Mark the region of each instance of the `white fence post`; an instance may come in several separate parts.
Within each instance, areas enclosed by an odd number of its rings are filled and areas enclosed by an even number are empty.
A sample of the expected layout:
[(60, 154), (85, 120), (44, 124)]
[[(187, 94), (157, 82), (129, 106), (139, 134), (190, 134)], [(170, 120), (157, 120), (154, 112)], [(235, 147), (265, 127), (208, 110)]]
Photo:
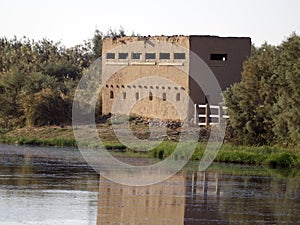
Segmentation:
[(198, 119), (198, 115), (197, 108), (197, 104), (194, 104), (194, 123), (196, 126)]
[(221, 111), (221, 107), (219, 104), (218, 113), (218, 122), (220, 125), (221, 122), (221, 118), (222, 120), (221, 115), (222, 112)]
[[(217, 119), (217, 123), (216, 121), (212, 122), (212, 124), (220, 124), (223, 119), (228, 119), (229, 117), (226, 112), (227, 107), (219, 105), (212, 105), (204, 104), (206, 105), (199, 104), (195, 104), (194, 107), (194, 118), (196, 124), (198, 119), (199, 120), (198, 125), (203, 126), (207, 126), (211, 125), (210, 121), (210, 118), (215, 118)], [(200, 113), (199, 115), (197, 108), (204, 109), (204, 114)], [(204, 122), (200, 121), (199, 117), (200, 118), (204, 118)], [(215, 110), (217, 110), (216, 114), (213, 114), (214, 109)]]
[(205, 119), (206, 127), (210, 126), (209, 125), (209, 117), (210, 119), (209, 110), (209, 106), (210, 105), (206, 104), (205, 111)]

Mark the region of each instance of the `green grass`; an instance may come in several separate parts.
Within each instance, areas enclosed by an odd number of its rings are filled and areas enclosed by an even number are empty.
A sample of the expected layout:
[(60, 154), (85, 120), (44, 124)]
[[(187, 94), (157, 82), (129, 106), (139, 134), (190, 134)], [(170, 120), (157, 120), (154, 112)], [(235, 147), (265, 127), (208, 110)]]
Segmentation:
[(1, 136), (0, 138), (0, 142), (3, 143), (11, 144), (24, 145), (30, 145), (49, 146), (57, 146), (61, 147), (66, 146), (75, 147), (77, 146), (76, 141), (75, 139), (56, 138), (46, 139), (39, 139), (23, 137), (22, 136), (18, 137), (9, 137)]
[[(295, 151), (276, 147), (264, 146), (257, 147), (249, 146), (236, 146), (229, 144), (224, 144), (221, 148), (216, 157), (214, 161), (216, 162), (229, 163), (242, 164), (249, 165), (262, 166), (274, 168), (300, 168), (300, 154)], [(149, 156), (158, 158), (162, 159), (166, 158), (171, 155), (174, 150), (176, 146), (176, 142), (164, 142), (156, 148), (149, 152)], [(206, 147), (206, 143), (198, 143), (194, 153), (191, 158), (191, 160), (201, 160)]]
[[(268, 168), (300, 168), (300, 153), (298, 149), (286, 149), (276, 146), (262, 146), (258, 147), (252, 146), (237, 146), (226, 143), (221, 148), (214, 160), (216, 162), (241, 164), (258, 166), (262, 166)], [(10, 131), (8, 130), (0, 130), (0, 142), (4, 143), (24, 145), (57, 146), (63, 146), (78, 147), (73, 133), (72, 127), (40, 127), (36, 128), (30, 127)], [(178, 143), (174, 141), (164, 141), (158, 145), (155, 149), (147, 152), (135, 152), (137, 150), (129, 149), (117, 140), (109, 125), (102, 124), (98, 126), (100, 137), (107, 149), (116, 152), (126, 152), (138, 156), (146, 156), (154, 158), (164, 159), (170, 156), (174, 151)], [(192, 156), (191, 159), (200, 161), (206, 148), (206, 143), (198, 143)], [(185, 151), (189, 146), (189, 142), (182, 143), (182, 148), (171, 156), (177, 159), (184, 159), (188, 158), (187, 151)], [(100, 143), (94, 142), (96, 143), (86, 143), (86, 147), (99, 147)]]

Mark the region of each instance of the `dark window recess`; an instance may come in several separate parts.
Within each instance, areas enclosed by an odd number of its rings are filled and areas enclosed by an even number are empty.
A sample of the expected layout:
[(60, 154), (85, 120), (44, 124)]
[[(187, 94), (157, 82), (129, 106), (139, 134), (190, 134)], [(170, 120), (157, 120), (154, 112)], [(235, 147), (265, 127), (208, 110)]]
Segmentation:
[(176, 101), (180, 101), (180, 93), (177, 93), (176, 96)]
[(152, 92), (149, 92), (149, 100), (152, 101), (153, 100), (153, 96)]
[(146, 61), (148, 59), (156, 59), (156, 54), (154, 53), (146, 53), (145, 56)]
[(128, 53), (119, 53), (119, 59), (128, 59)]
[(210, 60), (219, 61), (227, 61), (227, 54), (211, 54), (210, 56)]
[(139, 100), (139, 94), (138, 91), (135, 95), (136, 100)]
[(174, 59), (185, 59), (185, 53), (174, 53)]
[(166, 93), (163, 93), (162, 96), (163, 101), (166, 101)]
[(115, 53), (107, 53), (106, 55), (106, 59), (115, 59)]
[(170, 59), (170, 53), (160, 53), (159, 55), (160, 59)]
[(126, 99), (126, 92), (123, 92), (123, 99)]
[(112, 91), (110, 91), (110, 98), (113, 99), (114, 97), (114, 92)]
[(141, 55), (143, 54), (139, 53), (132, 53), (132, 59), (139, 59), (137, 60), (141, 59)]

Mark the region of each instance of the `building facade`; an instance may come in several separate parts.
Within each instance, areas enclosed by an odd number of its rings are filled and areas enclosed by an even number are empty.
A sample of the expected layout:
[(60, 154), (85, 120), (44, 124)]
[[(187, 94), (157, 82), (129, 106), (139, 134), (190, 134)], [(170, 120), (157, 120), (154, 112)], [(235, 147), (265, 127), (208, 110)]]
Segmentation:
[[(211, 96), (205, 94), (199, 82), (195, 81), (191, 75), (192, 65), (197, 60), (207, 65), (212, 74), (217, 80), (222, 91), (235, 82), (240, 81), (242, 68), (243, 63), (250, 54), (251, 46), (250, 38), (221, 37), (211, 36), (155, 36), (153, 37), (132, 37), (106, 38), (103, 40), (102, 61), (102, 81), (103, 85), (102, 94), (102, 108), (103, 114), (128, 114), (137, 115), (148, 118), (156, 118), (166, 120), (186, 120), (192, 118), (193, 110), (193, 103), (200, 104), (206, 103)], [(197, 69), (196, 76), (203, 76), (203, 71)]]

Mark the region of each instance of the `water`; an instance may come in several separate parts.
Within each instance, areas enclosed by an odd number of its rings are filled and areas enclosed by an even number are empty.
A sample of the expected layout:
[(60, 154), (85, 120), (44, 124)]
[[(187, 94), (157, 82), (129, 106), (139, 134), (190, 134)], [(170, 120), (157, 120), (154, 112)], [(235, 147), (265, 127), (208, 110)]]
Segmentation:
[[(115, 184), (101, 177), (90, 168), (82, 158), (79, 152), (73, 149), (60, 148), (24, 147), (17, 146), (0, 145), (0, 225), (60, 225), (141, 224), (163, 225), (226, 224), (300, 224), (300, 180), (299, 171), (272, 170), (239, 166), (215, 164), (205, 172), (195, 172), (196, 165), (192, 163), (187, 168), (163, 183), (146, 187), (132, 187)], [(142, 159), (130, 158), (130, 161), (137, 161)]]

